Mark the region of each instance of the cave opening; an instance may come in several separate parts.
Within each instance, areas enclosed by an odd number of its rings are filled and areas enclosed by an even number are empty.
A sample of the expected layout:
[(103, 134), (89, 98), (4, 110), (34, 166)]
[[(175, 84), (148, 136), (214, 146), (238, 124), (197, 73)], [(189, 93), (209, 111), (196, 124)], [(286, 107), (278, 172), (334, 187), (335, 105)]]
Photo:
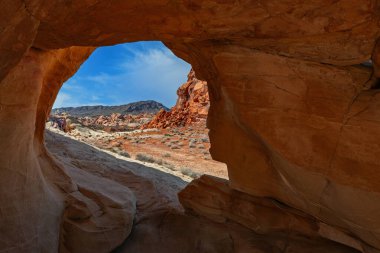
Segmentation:
[[(208, 174), (227, 179), (227, 169), (225, 164), (212, 159), (209, 151), (210, 143), (206, 122), (210, 102), (208, 92), (207, 82), (197, 79), (196, 75), (189, 64), (176, 56), (162, 43), (158, 41), (141, 41), (97, 48), (72, 77), (63, 84), (56, 98), (45, 128), (50, 132), (68, 136), (78, 141), (100, 149), (119, 159), (136, 162), (183, 178), (188, 181), (198, 177), (203, 174)], [(49, 149), (59, 153), (62, 152), (49, 144), (49, 136), (47, 143)], [(70, 147), (62, 145), (62, 150)]]
[[(379, 55), (379, 18), (377, 1), (199, 1), (195, 4), (188, 1), (5, 1), (1, 2), (4, 18), (2, 23), (0, 88), (1, 212), (1, 251), (26, 252), (110, 252), (127, 240), (125, 252), (154, 252), (158, 253), (191, 252), (306, 252), (378, 252), (380, 248), (379, 189), (378, 181), (379, 155), (379, 97), (376, 90), (370, 90), (371, 69), (351, 68), (371, 55)], [(45, 139), (57, 161), (46, 151), (43, 136), (46, 118), (63, 81), (74, 73), (92, 50), (86, 48), (139, 40), (162, 40), (178, 55), (191, 62), (200, 78), (209, 82), (212, 105), (209, 114), (210, 137), (213, 143), (212, 156), (229, 164), (230, 182), (199, 178), (186, 187), (181, 206), (175, 200), (176, 185), (169, 179), (139, 176), (140, 165), (127, 174), (115, 156), (90, 148), (80, 141), (74, 150), (59, 148), (70, 140), (48, 134)], [(184, 215), (183, 208), (194, 211), (195, 215)], [(198, 216), (204, 216), (221, 224), (214, 224)]]

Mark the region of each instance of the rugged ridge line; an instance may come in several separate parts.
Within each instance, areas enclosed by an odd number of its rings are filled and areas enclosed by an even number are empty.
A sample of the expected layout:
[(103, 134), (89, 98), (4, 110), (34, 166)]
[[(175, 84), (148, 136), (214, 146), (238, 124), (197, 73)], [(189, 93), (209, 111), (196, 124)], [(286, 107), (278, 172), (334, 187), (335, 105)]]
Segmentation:
[(140, 101), (126, 104), (122, 105), (112, 106), (99, 105), (91, 106), (67, 107), (58, 108), (52, 109), (52, 114), (61, 113), (66, 113), (72, 116), (78, 117), (93, 116), (109, 116), (113, 113), (117, 113), (125, 115), (126, 114), (132, 114), (137, 115), (135, 114), (152, 113), (156, 113), (161, 110), (167, 111), (169, 109), (160, 103), (152, 100), (148, 100), (146, 101)]

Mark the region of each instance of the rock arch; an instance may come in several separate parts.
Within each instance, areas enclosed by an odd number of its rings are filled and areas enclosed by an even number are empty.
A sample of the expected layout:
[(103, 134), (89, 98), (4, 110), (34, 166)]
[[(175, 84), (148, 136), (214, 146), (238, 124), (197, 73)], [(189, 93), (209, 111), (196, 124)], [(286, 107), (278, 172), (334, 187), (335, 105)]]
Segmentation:
[[(0, 21), (0, 46), (2, 54), (0, 61), (0, 175), (1, 227), (10, 228), (0, 233), (5, 239), (0, 248), (34, 252), (55, 252), (64, 240), (75, 240), (68, 234), (60, 234), (61, 224), (73, 234), (77, 233), (75, 222), (68, 222), (67, 216), (86, 215), (80, 208), (82, 202), (90, 201), (66, 172), (64, 167), (53, 160), (45, 149), (43, 141), (44, 122), (62, 83), (74, 73), (95, 47), (137, 40), (161, 40), (178, 56), (191, 63), (199, 77), (209, 82), (211, 106), (208, 123), (214, 158), (228, 164), (231, 188), (258, 197), (270, 197), (307, 214), (336, 230), (335, 237), (325, 232), (325, 237), (339, 241), (340, 233), (356, 241), (362, 251), (376, 252), (380, 249), (379, 186), (380, 150), (379, 109), (380, 103), (378, 90), (369, 89), (373, 83), (372, 70), (357, 65), (371, 58), (379, 32), (379, 5), (377, 0), (349, 1), (238, 1), (234, 0), (180, 1), (157, 0), (141, 1), (118, 1), (82, 0), (78, 1), (6, 0), (1, 2), (3, 17)], [(102, 250), (109, 250), (122, 241), (129, 232), (125, 227), (133, 218), (133, 211), (120, 213), (116, 210), (109, 210), (109, 215), (120, 220), (111, 230), (123, 231)], [(110, 204), (104, 208), (115, 209), (128, 206), (131, 211), (136, 203), (127, 191), (128, 198)], [(73, 209), (63, 213), (65, 200), (72, 204)], [(103, 242), (103, 234), (94, 236), (96, 242)]]

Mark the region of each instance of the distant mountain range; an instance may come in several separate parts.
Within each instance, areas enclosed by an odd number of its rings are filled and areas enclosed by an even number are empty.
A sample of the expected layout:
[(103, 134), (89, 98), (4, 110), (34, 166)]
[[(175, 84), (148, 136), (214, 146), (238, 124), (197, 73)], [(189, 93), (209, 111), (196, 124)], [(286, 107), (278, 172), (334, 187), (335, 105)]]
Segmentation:
[(75, 117), (94, 116), (104, 115), (107, 116), (111, 115), (112, 113), (129, 114), (154, 113), (154, 114), (162, 109), (166, 110), (170, 110), (162, 104), (158, 102), (151, 100), (143, 101), (135, 102), (123, 105), (115, 106), (107, 106), (99, 105), (91, 106), (69, 107), (58, 108), (52, 109), (52, 114), (62, 113), (66, 113), (70, 115)]

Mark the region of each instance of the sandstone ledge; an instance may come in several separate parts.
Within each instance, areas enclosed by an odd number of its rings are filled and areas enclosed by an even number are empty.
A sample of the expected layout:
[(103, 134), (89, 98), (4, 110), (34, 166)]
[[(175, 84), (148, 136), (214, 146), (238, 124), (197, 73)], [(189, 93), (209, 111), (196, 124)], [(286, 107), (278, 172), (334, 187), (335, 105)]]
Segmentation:
[(367, 245), (363, 244), (360, 240), (353, 237), (347, 232), (328, 225), (300, 211), (290, 207), (272, 198), (257, 197), (231, 189), (227, 180), (207, 175), (204, 175), (193, 181), (183, 190), (178, 194), (180, 202), (189, 214), (204, 216), (216, 222), (223, 223), (231, 221), (238, 223), (250, 229), (259, 234), (285, 234), (292, 237), (301, 237), (318, 239), (323, 238), (341, 243), (361, 251), (370, 250), (377, 252)]

